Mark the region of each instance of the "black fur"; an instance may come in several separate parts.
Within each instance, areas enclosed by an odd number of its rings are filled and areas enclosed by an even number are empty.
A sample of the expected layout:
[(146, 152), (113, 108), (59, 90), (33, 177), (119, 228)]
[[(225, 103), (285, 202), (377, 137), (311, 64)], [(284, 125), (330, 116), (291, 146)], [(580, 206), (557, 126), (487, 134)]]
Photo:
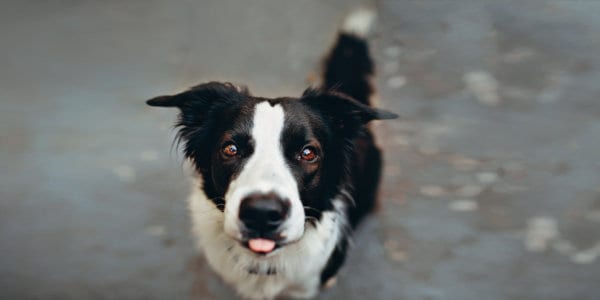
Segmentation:
[(221, 211), (224, 207), (224, 195), (231, 177), (242, 169), (244, 161), (238, 161), (233, 164), (228, 163), (216, 164), (215, 161), (221, 161), (219, 154), (224, 132), (228, 132), (231, 139), (244, 146), (241, 155), (246, 158), (252, 154), (253, 148), (249, 133), (252, 124), (251, 115), (255, 101), (246, 88), (238, 88), (229, 83), (210, 82), (196, 86), (182, 93), (170, 96), (160, 96), (147, 101), (150, 106), (175, 107), (180, 109), (179, 119), (176, 125), (179, 129), (177, 137), (177, 141), (182, 147), (185, 157), (193, 161), (196, 168), (203, 177), (204, 185), (204, 191)]

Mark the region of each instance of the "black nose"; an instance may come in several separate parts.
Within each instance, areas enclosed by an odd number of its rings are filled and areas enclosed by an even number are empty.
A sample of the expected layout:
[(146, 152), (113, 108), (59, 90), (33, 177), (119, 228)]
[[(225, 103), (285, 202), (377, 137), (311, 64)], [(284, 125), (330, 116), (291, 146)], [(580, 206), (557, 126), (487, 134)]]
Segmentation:
[(242, 200), (239, 212), (239, 218), (244, 224), (249, 231), (253, 231), (257, 233), (269, 233), (275, 231), (283, 222), (287, 218), (290, 202), (287, 200), (282, 199), (273, 193), (267, 194), (255, 194), (247, 197)]

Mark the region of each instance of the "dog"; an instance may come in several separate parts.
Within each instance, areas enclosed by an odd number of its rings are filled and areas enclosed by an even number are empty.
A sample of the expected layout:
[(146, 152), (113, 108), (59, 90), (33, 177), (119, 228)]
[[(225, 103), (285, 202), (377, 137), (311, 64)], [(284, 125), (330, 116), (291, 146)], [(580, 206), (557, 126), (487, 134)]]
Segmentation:
[(180, 109), (177, 138), (186, 157), (197, 174), (189, 202), (194, 235), (210, 266), (223, 280), (234, 288), (239, 296), (246, 299), (313, 298), (323, 286), (332, 283), (345, 258), (352, 232), (363, 218), (374, 209), (381, 169), (382, 155), (367, 124), (373, 120), (397, 118), (396, 114), (372, 107), (370, 101), (374, 88), (371, 81), (375, 70), (366, 38), (375, 13), (362, 9), (348, 15), (332, 49), (325, 59), (322, 83), (319, 88), (309, 88), (299, 97), (265, 98), (254, 96), (245, 88), (228, 83), (212, 82), (201, 84), (179, 94), (157, 97), (147, 101), (149, 106), (174, 107)]

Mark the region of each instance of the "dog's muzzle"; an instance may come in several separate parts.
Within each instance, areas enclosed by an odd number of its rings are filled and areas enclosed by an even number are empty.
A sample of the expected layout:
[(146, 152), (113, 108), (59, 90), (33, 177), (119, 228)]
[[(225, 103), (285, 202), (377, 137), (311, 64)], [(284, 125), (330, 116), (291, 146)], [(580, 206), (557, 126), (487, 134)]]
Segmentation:
[(239, 210), (239, 219), (243, 226), (242, 234), (248, 242), (247, 245), (250, 250), (259, 253), (268, 253), (273, 251), (277, 245), (279, 241), (283, 240), (285, 237), (281, 235), (281, 225), (285, 222), (289, 215), (291, 202), (289, 200), (281, 198), (274, 193), (266, 194), (253, 194), (242, 199)]

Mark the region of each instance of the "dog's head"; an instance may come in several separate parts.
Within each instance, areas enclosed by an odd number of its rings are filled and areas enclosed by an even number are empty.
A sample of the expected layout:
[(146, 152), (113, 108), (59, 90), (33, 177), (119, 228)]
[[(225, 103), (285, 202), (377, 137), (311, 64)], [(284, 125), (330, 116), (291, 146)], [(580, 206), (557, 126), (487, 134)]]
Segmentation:
[(203, 189), (207, 196), (224, 215), (224, 232), (254, 252), (265, 254), (302, 238), (307, 221), (318, 220), (322, 212), (333, 209), (332, 201), (348, 173), (352, 151), (352, 140), (365, 124), (371, 120), (393, 118), (394, 114), (369, 107), (335, 92), (308, 90), (299, 98), (286, 98), (268, 99), (251, 96), (247, 90), (238, 88), (231, 84), (212, 82), (197, 86), (179, 94), (154, 98), (146, 102), (152, 106), (177, 107), (181, 111), (178, 124), (180, 129), (178, 135), (186, 157), (192, 161), (203, 179)]

